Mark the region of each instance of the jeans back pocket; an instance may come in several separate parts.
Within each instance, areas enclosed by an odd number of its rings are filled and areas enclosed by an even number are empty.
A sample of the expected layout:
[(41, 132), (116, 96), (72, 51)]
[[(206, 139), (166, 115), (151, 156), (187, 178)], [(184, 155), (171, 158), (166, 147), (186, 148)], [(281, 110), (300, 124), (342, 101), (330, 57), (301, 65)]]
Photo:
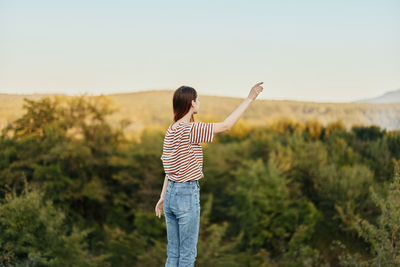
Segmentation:
[(185, 212), (189, 211), (192, 207), (193, 203), (192, 202), (192, 193), (190, 192), (177, 192), (173, 195), (173, 199), (171, 202), (172, 208), (173, 208), (180, 212)]

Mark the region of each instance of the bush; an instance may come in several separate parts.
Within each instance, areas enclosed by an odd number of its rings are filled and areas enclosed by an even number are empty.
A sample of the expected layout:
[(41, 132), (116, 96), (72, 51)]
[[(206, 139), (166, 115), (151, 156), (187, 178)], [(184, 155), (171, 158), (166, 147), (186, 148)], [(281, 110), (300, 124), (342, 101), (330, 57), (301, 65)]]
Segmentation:
[(85, 239), (90, 230), (80, 230), (73, 226), (69, 230), (64, 221), (66, 216), (62, 211), (56, 209), (51, 201), (43, 202), (43, 193), (37, 189), (31, 189), (25, 179), (24, 189), (20, 195), (16, 195), (15, 191), (7, 193), (5, 197), (0, 204), (0, 264), (7, 266), (12, 265), (37, 266), (100, 266), (108, 266), (103, 263), (105, 256), (95, 256), (89, 253)]

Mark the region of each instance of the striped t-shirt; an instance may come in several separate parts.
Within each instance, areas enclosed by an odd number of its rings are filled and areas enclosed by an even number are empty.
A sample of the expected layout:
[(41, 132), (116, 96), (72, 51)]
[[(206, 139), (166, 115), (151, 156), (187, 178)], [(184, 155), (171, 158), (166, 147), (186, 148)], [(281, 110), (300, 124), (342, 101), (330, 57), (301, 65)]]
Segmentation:
[(214, 134), (214, 123), (196, 122), (180, 122), (175, 125), (175, 129), (172, 129), (172, 125), (170, 125), (166, 132), (163, 145), (163, 152), (161, 158), (166, 176), (173, 181), (182, 182), (203, 179), (203, 151), (200, 143), (208, 142), (212, 142)]

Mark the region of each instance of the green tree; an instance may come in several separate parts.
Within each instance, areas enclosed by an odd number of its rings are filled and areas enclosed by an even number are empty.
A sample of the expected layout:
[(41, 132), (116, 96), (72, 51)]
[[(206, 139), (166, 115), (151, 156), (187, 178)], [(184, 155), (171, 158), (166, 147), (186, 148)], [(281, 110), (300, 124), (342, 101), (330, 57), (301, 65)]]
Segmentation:
[(236, 170), (233, 188), (229, 189), (232, 193), (234, 204), (231, 208), (231, 216), (235, 216), (238, 223), (235, 224), (242, 236), (240, 244), (242, 248), (250, 247), (253, 252), (258, 251), (262, 248), (270, 252), (273, 257), (279, 256), (288, 251), (290, 245), (292, 250), (297, 249), (306, 244), (312, 236), (316, 223), (321, 219), (320, 214), (312, 203), (303, 198), (292, 199), (289, 191), (287, 187), (287, 180), (277, 167), (273, 156), (271, 156), (266, 166), (261, 159), (255, 160), (245, 160), (243, 166)]
[(382, 138), (383, 135), (385, 134), (386, 130), (384, 129), (381, 131), (380, 127), (375, 125), (368, 126), (358, 125), (353, 125), (351, 129), (352, 131), (356, 133), (357, 138), (363, 141), (370, 140), (376, 140)]
[(85, 238), (92, 231), (88, 229), (81, 230), (76, 227), (69, 231), (65, 221), (66, 216), (64, 212), (54, 207), (52, 201), (43, 201), (43, 192), (30, 188), (28, 183), (24, 182), (24, 189), (20, 195), (16, 194), (15, 190), (5, 196), (0, 205), (0, 263), (4, 266), (12, 266), (16, 265), (31, 266), (108, 266), (105, 261), (106, 255), (97, 256), (90, 253)]
[(45, 199), (51, 199), (56, 204), (63, 205), (70, 213), (68, 218), (77, 223), (84, 217), (89, 221), (102, 223), (107, 220), (105, 216), (105, 211), (113, 210), (111, 205), (113, 197), (110, 193), (117, 187), (122, 187), (117, 178), (113, 179), (125, 166), (110, 163), (110, 159), (121, 155), (119, 147), (125, 141), (121, 129), (112, 129), (105, 118), (113, 112), (107, 98), (89, 98), (84, 96), (69, 98), (56, 97), (52, 98), (46, 97), (36, 101), (27, 99), (25, 105), (26, 113), (2, 134), (1, 144), (3, 148), (0, 152), (0, 182), (1, 189), (5, 191), (7, 186), (15, 188), (17, 192), (22, 190), (23, 182), (22, 177), (26, 177), (29, 183), (42, 188), (44, 192)]
[(400, 242), (400, 177), (399, 164), (396, 160), (394, 167), (394, 178), (388, 188), (387, 196), (379, 196), (372, 187), (370, 188), (372, 199), (379, 209), (381, 213), (375, 222), (366, 220), (358, 214), (347, 212), (348, 213), (342, 212), (341, 216), (345, 217), (345, 220), (351, 223), (350, 225), (358, 232), (359, 236), (365, 240), (370, 245), (370, 254), (371, 258), (367, 260), (363, 260), (359, 254), (352, 255), (348, 253), (341, 257), (342, 264), (346, 266), (350, 263), (360, 266), (400, 266), (400, 251), (397, 246)]

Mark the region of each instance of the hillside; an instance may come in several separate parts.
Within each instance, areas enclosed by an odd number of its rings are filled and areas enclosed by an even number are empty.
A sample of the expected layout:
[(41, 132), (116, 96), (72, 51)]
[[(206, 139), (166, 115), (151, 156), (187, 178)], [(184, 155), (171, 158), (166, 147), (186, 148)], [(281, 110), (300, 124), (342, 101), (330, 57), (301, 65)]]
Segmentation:
[(361, 103), (400, 103), (400, 89), (392, 91), (388, 92), (387, 92), (381, 96), (376, 97), (374, 98), (364, 99), (356, 101), (354, 102)]
[[(342, 119), (347, 128), (355, 124), (373, 125), (373, 124), (389, 130), (394, 129), (400, 129), (400, 103), (385, 104), (361, 103), (329, 103), (292, 101), (282, 100), (256, 100), (244, 114), (240, 121), (245, 121), (250, 124), (263, 124), (270, 123), (279, 118), (292, 118), (304, 122), (311, 119), (318, 119), (324, 126), (328, 123)], [(126, 130), (127, 133), (140, 131), (145, 127), (155, 127), (163, 130), (171, 123), (173, 118), (172, 103), (173, 90), (154, 90), (148, 91), (107, 95), (115, 108), (120, 109), (108, 119), (115, 126), (121, 119), (127, 119), (132, 122)], [(201, 95), (200, 113), (196, 115), (196, 121), (205, 121), (214, 122), (223, 120), (240, 104), (243, 98)], [(0, 94), (0, 128), (20, 117), (24, 112), (22, 108), (24, 98), (35, 99), (50, 95), (24, 95)]]

